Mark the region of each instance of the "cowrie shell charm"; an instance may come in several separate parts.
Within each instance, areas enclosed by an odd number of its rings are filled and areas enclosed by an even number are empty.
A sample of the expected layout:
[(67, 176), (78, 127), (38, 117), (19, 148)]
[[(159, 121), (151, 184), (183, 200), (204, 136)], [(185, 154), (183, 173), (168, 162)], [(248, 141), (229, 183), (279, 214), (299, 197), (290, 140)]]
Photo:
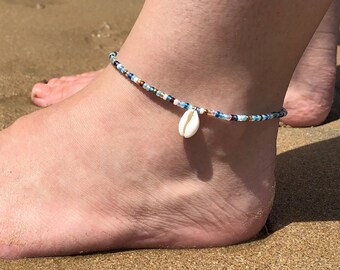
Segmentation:
[(178, 126), (179, 134), (185, 138), (189, 138), (193, 136), (197, 131), (199, 127), (200, 122), (199, 118), (198, 113), (197, 111), (193, 109), (190, 109), (186, 111), (181, 118)]

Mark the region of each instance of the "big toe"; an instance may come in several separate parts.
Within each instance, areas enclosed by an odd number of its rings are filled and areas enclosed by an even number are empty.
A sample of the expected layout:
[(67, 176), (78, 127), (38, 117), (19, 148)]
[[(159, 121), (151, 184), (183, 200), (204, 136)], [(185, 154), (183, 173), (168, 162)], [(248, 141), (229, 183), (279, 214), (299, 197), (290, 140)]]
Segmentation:
[(35, 84), (32, 90), (31, 95), (32, 102), (37, 105), (43, 107), (45, 107), (49, 105), (48, 102), (48, 96), (51, 94), (52, 90), (50, 86), (46, 84), (40, 83), (36, 83), (38, 84)]

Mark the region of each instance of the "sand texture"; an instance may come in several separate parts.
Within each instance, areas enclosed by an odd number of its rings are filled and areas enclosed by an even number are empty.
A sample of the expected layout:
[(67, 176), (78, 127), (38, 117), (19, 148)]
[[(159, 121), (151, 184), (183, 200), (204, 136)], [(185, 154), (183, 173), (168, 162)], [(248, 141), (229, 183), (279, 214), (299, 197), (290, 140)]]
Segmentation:
[[(286, 269), (340, 269), (340, 99), (339, 90), (332, 111), (326, 123), (322, 126), (302, 129), (280, 128), (278, 142), (277, 179), (277, 194), (273, 210), (268, 222), (266, 230), (262, 230), (262, 238), (251, 242), (230, 247), (194, 250), (149, 250), (127, 251), (92, 255), (51, 258), (28, 259), (12, 261), (0, 261), (0, 269), (52, 269)], [(104, 0), (79, 0), (75, 1), (59, 0), (0, 0), (0, 129), (4, 128), (20, 116), (39, 109), (30, 103), (29, 95), (31, 87), (35, 82), (57, 76), (74, 74), (103, 67), (107, 62), (107, 52), (120, 46), (128, 34), (142, 5), (142, 1)], [(336, 84), (340, 87), (340, 78)]]

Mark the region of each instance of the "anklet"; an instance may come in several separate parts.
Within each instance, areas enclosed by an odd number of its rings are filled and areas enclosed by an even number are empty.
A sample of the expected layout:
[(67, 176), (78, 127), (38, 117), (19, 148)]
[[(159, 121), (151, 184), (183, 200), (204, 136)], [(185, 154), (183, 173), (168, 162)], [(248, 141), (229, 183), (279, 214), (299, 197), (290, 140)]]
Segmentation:
[(127, 70), (120, 62), (116, 60), (117, 54), (118, 56), (118, 51), (114, 51), (109, 54), (109, 58), (113, 66), (121, 73), (137, 85), (141, 87), (147, 91), (153, 93), (158, 97), (175, 105), (182, 108), (187, 109), (187, 110), (184, 114), (180, 120), (178, 127), (179, 133), (182, 137), (188, 138), (192, 137), (197, 131), (199, 127), (199, 119), (198, 114), (203, 114), (227, 121), (254, 121), (252, 122), (263, 121), (283, 117), (287, 115), (287, 110), (282, 107), (280, 111), (264, 114), (247, 115), (233, 114), (226, 114), (222, 112), (203, 108), (201, 107), (195, 106), (187, 102), (180, 101), (172, 96), (163, 92), (155, 87), (150, 85), (144, 81), (139, 78), (135, 75)]

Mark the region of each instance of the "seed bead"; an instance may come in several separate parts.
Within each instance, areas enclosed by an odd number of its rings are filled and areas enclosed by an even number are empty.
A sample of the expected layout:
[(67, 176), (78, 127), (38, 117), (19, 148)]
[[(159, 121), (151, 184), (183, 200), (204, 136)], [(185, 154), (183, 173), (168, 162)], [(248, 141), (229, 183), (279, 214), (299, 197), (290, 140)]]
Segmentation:
[(172, 96), (168, 94), (164, 93), (155, 87), (148, 84), (126, 69), (120, 62), (116, 60), (117, 54), (118, 56), (118, 51), (114, 51), (109, 54), (109, 59), (112, 64), (118, 71), (124, 75), (133, 82), (144, 89), (155, 94), (157, 96), (175, 105), (185, 109), (193, 109), (199, 113), (199, 114), (203, 114), (227, 121), (255, 121), (253, 122), (261, 121), (272, 120), (271, 119), (284, 117), (288, 114), (287, 109), (283, 108), (279, 111), (274, 112), (265, 114), (243, 115), (233, 114), (226, 114), (222, 112), (195, 106), (187, 102), (181, 101)]

